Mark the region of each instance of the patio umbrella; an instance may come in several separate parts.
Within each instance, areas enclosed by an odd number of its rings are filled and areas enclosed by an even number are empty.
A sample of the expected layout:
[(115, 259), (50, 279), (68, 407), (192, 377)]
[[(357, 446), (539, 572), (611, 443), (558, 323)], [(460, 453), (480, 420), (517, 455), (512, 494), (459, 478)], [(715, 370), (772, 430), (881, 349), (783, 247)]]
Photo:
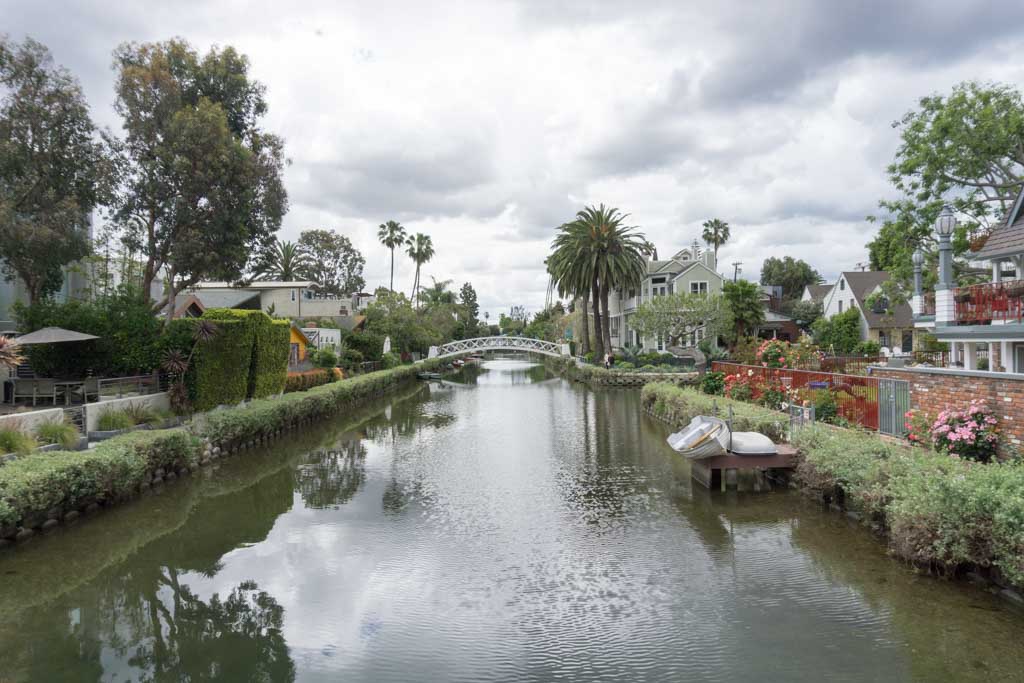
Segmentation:
[(386, 354), (391, 352), (391, 343), (390, 336), (387, 336), (384, 341), (382, 353)]
[(97, 336), (65, 329), (58, 327), (46, 327), (25, 335), (16, 338), (18, 345), (29, 345), (59, 343), (83, 341), (98, 339)]

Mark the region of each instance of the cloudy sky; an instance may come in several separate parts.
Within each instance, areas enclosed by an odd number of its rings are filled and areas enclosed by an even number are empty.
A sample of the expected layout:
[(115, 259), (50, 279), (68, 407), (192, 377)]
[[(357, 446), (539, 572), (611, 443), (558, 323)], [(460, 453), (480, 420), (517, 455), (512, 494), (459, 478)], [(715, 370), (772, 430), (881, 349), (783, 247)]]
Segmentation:
[[(555, 227), (587, 203), (603, 202), (623, 209), (665, 255), (699, 237), (701, 222), (716, 216), (731, 223), (733, 237), (720, 254), (720, 270), (731, 275), (731, 262), (742, 261), (742, 275), (756, 280), (764, 257), (790, 255), (807, 260), (828, 278), (865, 260), (872, 227), (864, 219), (890, 191), (884, 170), (898, 143), (891, 123), (923, 96), (967, 79), (1024, 83), (1024, 4), (997, 2), (898, 2), (827, 2), (701, 3), (667, 2), (298, 2), (49, 2), (0, 0), (0, 29), (18, 40), (28, 34), (50, 46), (57, 60), (80, 78), (98, 121), (116, 131), (110, 51), (120, 42), (184, 37), (199, 49), (231, 44), (251, 58), (253, 75), (266, 84), (270, 108), (265, 127), (284, 136), (292, 163), (285, 178), (292, 205), (282, 233), (292, 240), (306, 227), (330, 227), (349, 235), (366, 256), (369, 288), (386, 283), (389, 255), (375, 240), (376, 225), (390, 218), (432, 236), (437, 253), (423, 276), (473, 282), (492, 317), (514, 303), (540, 309), (547, 285), (542, 263)], [(396, 286), (411, 287), (412, 264), (405, 257), (396, 260)]]

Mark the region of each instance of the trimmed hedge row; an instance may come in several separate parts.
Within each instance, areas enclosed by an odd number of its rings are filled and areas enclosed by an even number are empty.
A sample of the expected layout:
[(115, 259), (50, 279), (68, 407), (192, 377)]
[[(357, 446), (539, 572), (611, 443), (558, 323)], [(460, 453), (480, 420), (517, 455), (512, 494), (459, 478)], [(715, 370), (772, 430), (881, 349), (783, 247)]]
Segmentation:
[(332, 371), (327, 369), (323, 368), (300, 372), (292, 372), (288, 373), (285, 383), (284, 393), (289, 393), (308, 390), (308, 389), (335, 381), (336, 377)]
[(954, 573), (967, 567), (994, 568), (1005, 582), (1024, 588), (1024, 463), (978, 464), (882, 439), (875, 434), (818, 426), (801, 429), (792, 439), (801, 452), (797, 473), (798, 482), (810, 491), (870, 517), (888, 533), (890, 547), (897, 556), (916, 564), (929, 566), (945, 573)]
[(785, 414), (745, 402), (735, 401), (724, 397), (707, 395), (689, 387), (679, 387), (663, 381), (644, 385), (641, 395), (642, 404), (647, 411), (678, 429), (689, 423), (696, 415), (713, 415), (717, 407), (718, 416), (725, 418), (731, 405), (733, 412), (733, 428), (737, 431), (752, 431), (762, 433), (776, 442), (784, 441), (787, 437), (789, 424)]
[(608, 369), (595, 365), (577, 365), (575, 358), (569, 357), (556, 358), (547, 356), (544, 361), (547, 367), (571, 380), (596, 385), (639, 386), (657, 382), (686, 386), (699, 384), (700, 376), (695, 372), (642, 372), (625, 369)]
[(9, 536), (12, 527), (21, 526), (30, 529), (41, 525), (49, 519), (59, 519), (66, 513), (95, 504), (126, 499), (138, 492), (142, 484), (151, 480), (155, 470), (197, 466), (200, 454), (201, 440), (181, 429), (132, 432), (101, 443), (94, 449), (78, 452), (64, 452), (58, 451), (39, 453), (9, 463), (0, 468), (0, 537)]
[(254, 400), (246, 405), (216, 411), (196, 418), (196, 423), (188, 428), (131, 432), (103, 442), (89, 451), (35, 453), (0, 467), (0, 539), (12, 538), (21, 529), (45, 528), (93, 506), (117, 502), (130, 498), (150, 483), (162, 480), (164, 470), (167, 475), (193, 469), (207, 462), (204, 453), (236, 450), (242, 446), (277, 436), (283, 430), (314, 419), (332, 416), (344, 408), (378, 396), (413, 379), (417, 372), (436, 368), (441, 362), (427, 361), (417, 366), (404, 366), (318, 387), (305, 392)]
[(211, 412), (205, 416), (196, 432), (220, 448), (232, 448), (241, 443), (276, 435), (279, 431), (304, 421), (328, 417), (337, 413), (343, 408), (384, 394), (387, 390), (415, 378), (417, 373), (437, 367), (442, 363), (436, 361), (426, 361), (415, 366), (405, 366), (366, 374), (338, 382), (333, 382), (304, 391), (266, 399), (258, 399), (239, 407)]

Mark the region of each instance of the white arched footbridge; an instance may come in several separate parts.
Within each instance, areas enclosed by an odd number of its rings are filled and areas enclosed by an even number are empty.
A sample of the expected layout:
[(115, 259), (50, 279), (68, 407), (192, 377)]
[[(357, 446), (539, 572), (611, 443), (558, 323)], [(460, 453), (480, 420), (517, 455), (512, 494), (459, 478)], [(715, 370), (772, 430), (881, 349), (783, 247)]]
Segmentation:
[(566, 343), (560, 343), (522, 337), (492, 336), (453, 341), (443, 345), (430, 347), (428, 358), (442, 358), (480, 351), (497, 350), (512, 350), (525, 351), (557, 357), (570, 355), (570, 346)]

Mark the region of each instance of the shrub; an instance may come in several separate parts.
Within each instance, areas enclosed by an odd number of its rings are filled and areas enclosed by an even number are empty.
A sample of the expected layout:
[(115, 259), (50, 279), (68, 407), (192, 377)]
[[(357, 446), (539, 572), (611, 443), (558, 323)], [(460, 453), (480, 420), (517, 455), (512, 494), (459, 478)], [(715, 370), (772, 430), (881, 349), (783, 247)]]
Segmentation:
[(382, 355), (381, 360), (384, 369), (392, 369), (401, 365), (401, 360), (399, 356), (392, 352)]
[(340, 360), (341, 368), (350, 369), (364, 362), (364, 356), (359, 350), (352, 348), (346, 348), (342, 354)]
[(617, 361), (614, 366), (616, 369), (627, 370), (631, 370), (635, 369), (634, 363), (627, 361)]
[(657, 382), (646, 385), (642, 390), (641, 399), (644, 406), (658, 417), (667, 421), (676, 428), (681, 428), (697, 415), (714, 415), (716, 410), (720, 417), (725, 416), (730, 406), (733, 410), (733, 428), (738, 431), (753, 431), (765, 434), (777, 442), (785, 441), (788, 428), (788, 420), (784, 414), (747, 403), (704, 394), (693, 388), (676, 386), (668, 383)]
[(583, 358), (586, 363), (592, 364), (594, 359), (594, 352), (591, 351), (584, 354)]
[(313, 364), (317, 367), (327, 369), (335, 367), (338, 365), (338, 358), (336, 353), (330, 348), (324, 348), (317, 351), (313, 354)]
[(81, 438), (77, 428), (73, 425), (62, 421), (52, 421), (40, 424), (36, 429), (36, 436), (41, 443), (48, 444), (58, 444), (67, 449), (69, 449), (77, 447)]
[(351, 333), (346, 339), (346, 343), (349, 348), (359, 351), (367, 361), (375, 361), (380, 360), (383, 350), (384, 338), (380, 335), (373, 332), (365, 331)]
[(320, 418), (333, 415), (343, 408), (383, 394), (390, 387), (414, 379), (418, 372), (435, 368), (440, 364), (436, 361), (427, 361), (417, 365), (405, 365), (389, 370), (375, 372), (312, 388), (307, 391), (285, 394), (284, 396), (255, 400), (246, 405), (226, 410), (212, 412), (206, 416), (200, 434), (215, 443), (223, 445), (272, 434), (278, 430), (290, 426), (303, 419)]
[(32, 436), (16, 428), (0, 428), (0, 454), (6, 454), (11, 453), (23, 455), (32, 452), (38, 445)]
[(92, 502), (124, 499), (133, 496), (156, 468), (195, 467), (200, 453), (200, 441), (181, 429), (131, 432), (106, 441), (87, 451), (38, 453), (29, 458), (19, 459), (0, 468), (0, 498), (6, 502), (0, 508), (0, 527), (18, 525), (35, 526), (44, 521), (51, 510), (72, 510)]
[(753, 337), (745, 337), (738, 340), (729, 355), (731, 360), (738, 363), (751, 365), (757, 362), (756, 354), (761, 342)]
[(131, 415), (126, 410), (112, 410), (108, 409), (99, 415), (97, 426), (100, 431), (113, 431), (129, 429), (133, 427), (137, 424)]
[(791, 348), (790, 343), (787, 341), (772, 339), (762, 341), (756, 352), (755, 357), (756, 363), (762, 367), (775, 368), (788, 368), (795, 366), (796, 356), (795, 350)]
[(725, 376), (723, 393), (727, 397), (737, 401), (751, 401), (754, 397), (754, 386), (756, 381), (753, 376), (753, 371), (748, 369), (746, 374), (741, 373), (737, 373)]
[(879, 343), (874, 341), (861, 341), (853, 347), (853, 355), (870, 356), (878, 356), (881, 352), (881, 347)]
[(287, 375), (284, 392), (288, 393), (300, 391), (305, 391), (313, 387), (326, 384), (335, 380), (334, 375), (326, 369), (320, 369), (301, 372), (291, 372)]
[(951, 458), (926, 449), (893, 444), (868, 433), (813, 426), (798, 431), (792, 440), (801, 452), (796, 476), (804, 486), (822, 493), (841, 493), (847, 505), (868, 511), (888, 527), (890, 548), (901, 558), (951, 573), (966, 565), (997, 568), (1014, 586), (1024, 586), (1024, 496), (1024, 465), (1018, 462), (986, 464)]
[(964, 410), (947, 409), (940, 412), (931, 428), (932, 443), (938, 451), (954, 456), (982, 462), (987, 462), (994, 458), (998, 444), (998, 437), (996, 429), (997, 420), (993, 412), (981, 400), (975, 400)]
[(709, 371), (703, 375), (700, 386), (703, 393), (711, 395), (721, 395), (724, 393), (725, 381), (725, 373), (717, 371)]

